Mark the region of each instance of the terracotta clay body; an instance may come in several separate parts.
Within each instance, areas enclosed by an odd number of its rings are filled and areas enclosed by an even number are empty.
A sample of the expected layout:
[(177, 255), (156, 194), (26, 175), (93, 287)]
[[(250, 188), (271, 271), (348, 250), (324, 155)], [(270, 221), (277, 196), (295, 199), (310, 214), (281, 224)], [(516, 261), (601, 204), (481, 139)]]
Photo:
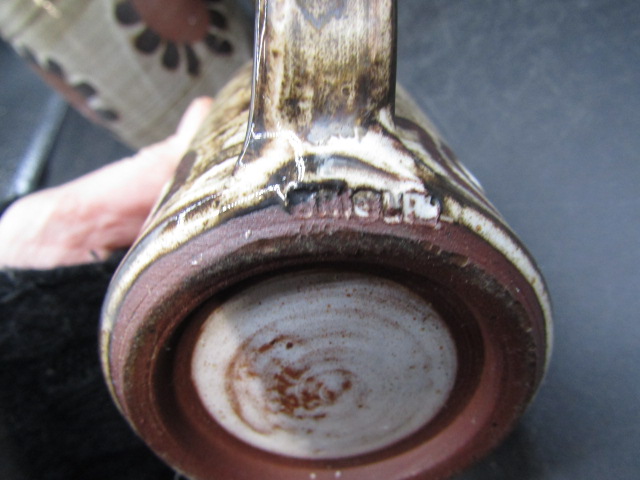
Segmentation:
[(218, 95), (216, 107), (185, 157), (142, 234), (114, 277), (104, 308), (101, 345), (105, 374), (116, 403), (140, 436), (167, 462), (193, 479), (334, 478), (382, 479), (445, 478), (465, 467), (499, 443), (517, 421), (539, 385), (547, 364), (551, 332), (550, 307), (543, 279), (529, 254), (486, 198), (472, 175), (457, 161), (430, 124), (395, 82), (395, 3), (389, 0), (313, 2), (300, 0), (258, 1), (255, 63), (243, 70)]

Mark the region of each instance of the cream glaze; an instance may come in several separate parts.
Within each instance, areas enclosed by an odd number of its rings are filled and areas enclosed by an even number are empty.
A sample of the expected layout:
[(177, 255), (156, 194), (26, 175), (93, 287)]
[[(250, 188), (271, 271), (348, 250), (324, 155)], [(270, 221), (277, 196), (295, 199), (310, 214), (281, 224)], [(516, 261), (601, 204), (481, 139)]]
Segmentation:
[(192, 377), (205, 408), (229, 432), (258, 448), (284, 455), (302, 458), (341, 458), (370, 452), (390, 445), (408, 436), (429, 422), (444, 405), (455, 381), (457, 364), (454, 342), (443, 320), (426, 301), (406, 288), (389, 280), (364, 274), (306, 271), (275, 277), (243, 290), (213, 310), (203, 325), (192, 357)]

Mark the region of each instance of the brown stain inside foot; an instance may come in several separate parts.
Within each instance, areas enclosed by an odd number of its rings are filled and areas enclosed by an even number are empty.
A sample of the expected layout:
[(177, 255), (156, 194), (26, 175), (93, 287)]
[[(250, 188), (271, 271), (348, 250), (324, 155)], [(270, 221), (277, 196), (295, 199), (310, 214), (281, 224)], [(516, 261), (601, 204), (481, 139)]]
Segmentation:
[[(328, 416), (324, 409), (337, 403), (342, 395), (353, 388), (353, 374), (344, 368), (335, 368), (317, 373), (311, 373), (312, 369), (317, 372), (318, 363), (296, 366), (288, 364), (290, 360), (278, 355), (278, 352), (288, 352), (297, 347), (304, 347), (308, 340), (284, 335), (279, 335), (267, 342), (254, 346), (254, 337), (247, 339), (235, 355), (226, 372), (226, 391), (236, 414), (244, 423), (260, 433), (266, 433), (263, 428), (257, 426), (243, 412), (242, 404), (247, 398), (244, 384), (248, 378), (260, 380), (264, 394), (264, 416), (281, 415), (298, 420), (322, 420)], [(271, 425), (275, 429), (282, 429), (281, 425)], [(331, 385), (326, 382), (326, 378), (332, 378)]]

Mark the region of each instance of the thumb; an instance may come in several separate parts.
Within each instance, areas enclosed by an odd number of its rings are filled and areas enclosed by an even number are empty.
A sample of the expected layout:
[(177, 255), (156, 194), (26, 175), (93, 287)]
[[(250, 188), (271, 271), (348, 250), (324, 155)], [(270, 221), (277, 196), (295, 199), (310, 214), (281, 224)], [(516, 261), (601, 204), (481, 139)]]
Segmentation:
[(186, 150), (188, 148), (189, 144), (197, 132), (206, 116), (210, 110), (213, 102), (212, 97), (200, 97), (194, 100), (193, 100), (183, 115), (180, 121), (176, 131), (175, 137), (182, 150)]

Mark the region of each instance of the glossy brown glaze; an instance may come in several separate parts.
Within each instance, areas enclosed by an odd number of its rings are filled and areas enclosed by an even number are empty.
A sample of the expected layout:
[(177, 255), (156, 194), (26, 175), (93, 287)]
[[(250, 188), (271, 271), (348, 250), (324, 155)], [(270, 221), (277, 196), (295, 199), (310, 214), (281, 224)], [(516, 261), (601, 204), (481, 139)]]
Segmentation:
[[(511, 430), (533, 396), (544, 374), (550, 347), (550, 308), (544, 283), (533, 260), (490, 203), (473, 177), (454, 157), (427, 120), (401, 89), (395, 89), (395, 2), (349, 0), (321, 3), (298, 0), (258, 1), (255, 64), (250, 88), (250, 70), (241, 73), (221, 92), (216, 109), (194, 141), (143, 233), (114, 278), (104, 309), (102, 329), (103, 366), (115, 400), (135, 429), (164, 460), (194, 479), (323, 478), (383, 479), (446, 478), (487, 453)], [(435, 410), (396, 437), (386, 435), (382, 426), (366, 447), (334, 451), (318, 439), (319, 430), (349, 444), (349, 418), (335, 422), (337, 406), (352, 400), (354, 432), (360, 415), (357, 411), (375, 397), (391, 414), (409, 404), (390, 395), (374, 396), (375, 367), (396, 354), (402, 361), (410, 354), (402, 349), (421, 334), (412, 333), (393, 350), (393, 329), (407, 331), (420, 314), (399, 322), (412, 301), (425, 317), (439, 318), (452, 343), (454, 380), (444, 393), (429, 394)], [(388, 349), (364, 349), (371, 359), (356, 368), (349, 356), (349, 344), (368, 328), (381, 332), (390, 325)], [(363, 326), (341, 329), (340, 317), (320, 311), (314, 289), (291, 286), (328, 277), (339, 279), (322, 308), (342, 302), (345, 322)], [(368, 308), (352, 302), (342, 287), (357, 279), (377, 294)], [(281, 300), (268, 285), (282, 285), (283, 321), (261, 303)], [(398, 303), (378, 321), (375, 313), (393, 301)], [(216, 334), (235, 329), (234, 335), (216, 345)], [(310, 444), (310, 448), (287, 447), (289, 438)], [(308, 326), (314, 322), (333, 326), (327, 330)], [(272, 315), (262, 324), (250, 316)], [(433, 360), (438, 346), (424, 349)], [(311, 347), (320, 336), (325, 347)], [(407, 372), (407, 379), (425, 379)]]

